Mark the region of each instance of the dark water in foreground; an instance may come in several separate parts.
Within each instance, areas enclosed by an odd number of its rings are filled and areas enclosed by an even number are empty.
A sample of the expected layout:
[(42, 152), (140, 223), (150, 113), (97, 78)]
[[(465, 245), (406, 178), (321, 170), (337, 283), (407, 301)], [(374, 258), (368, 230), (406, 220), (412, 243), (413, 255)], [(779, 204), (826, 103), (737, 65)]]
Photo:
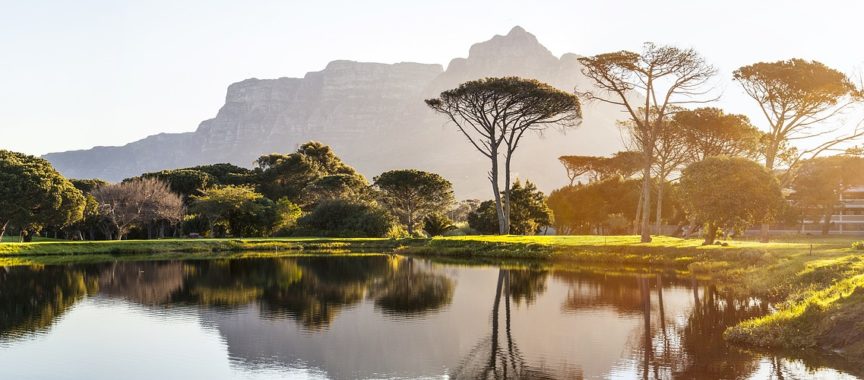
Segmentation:
[(454, 378), (771, 379), (854, 378), (841, 370), (815, 366), (846, 365), (828, 361), (800, 360), (744, 351), (726, 345), (720, 338), (725, 327), (742, 319), (766, 313), (768, 306), (756, 299), (734, 299), (722, 296), (712, 285), (666, 275), (614, 275), (559, 268), (537, 270), (443, 264), (395, 256), (370, 256), (190, 261), (128, 262), (88, 265), (0, 268), (0, 379), (135, 379)]

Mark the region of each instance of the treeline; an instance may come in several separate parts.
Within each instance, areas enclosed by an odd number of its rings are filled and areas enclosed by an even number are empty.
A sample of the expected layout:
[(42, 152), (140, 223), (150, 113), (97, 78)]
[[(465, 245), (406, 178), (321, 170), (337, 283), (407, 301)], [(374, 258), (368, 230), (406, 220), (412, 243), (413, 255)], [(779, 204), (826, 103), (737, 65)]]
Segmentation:
[[(652, 234), (660, 233), (663, 222), (687, 221), (686, 234), (697, 229), (705, 232), (706, 243), (712, 243), (717, 233), (733, 233), (755, 224), (762, 224), (761, 238), (767, 242), (771, 223), (797, 213), (800, 221), (806, 213), (816, 213), (829, 225), (831, 209), (843, 191), (863, 181), (860, 176), (837, 177), (841, 171), (854, 173), (860, 149), (847, 150), (847, 154), (827, 161), (818, 159), (821, 154), (838, 151), (864, 136), (864, 120), (845, 130), (830, 123), (839, 120), (835, 117), (862, 104), (864, 93), (848, 76), (817, 61), (797, 59), (750, 64), (734, 71), (733, 78), (765, 115), (761, 131), (742, 115), (729, 114), (718, 108), (686, 108), (719, 100), (712, 82), (718, 71), (694, 50), (646, 43), (641, 52), (619, 51), (579, 58), (583, 74), (592, 84), (571, 94), (537, 81), (518, 78), (489, 78), (468, 82), (425, 101), (429, 107), (445, 116), (490, 163), (489, 175), (501, 234), (511, 233), (510, 168), (523, 135), (556, 127), (565, 129), (578, 126), (582, 116), (581, 101), (598, 102), (619, 106), (626, 118), (619, 121), (626, 150), (612, 157), (565, 156), (560, 159), (567, 169), (570, 186), (553, 192), (549, 200), (557, 220), (554, 224), (561, 233), (638, 233), (642, 242), (650, 242)], [(589, 184), (574, 183), (579, 177), (588, 177)], [(499, 190), (501, 173), (505, 189)]]
[[(339, 158), (330, 147), (317, 142), (307, 142), (291, 154), (272, 154), (259, 157), (253, 170), (225, 163), (147, 173), (114, 184), (99, 180), (65, 179), (44, 159), (7, 151), (0, 151), (0, 174), (5, 178), (0, 209), (1, 235), (12, 229), (26, 242), (38, 235), (78, 240), (181, 237), (185, 236), (230, 237), (303, 236), (378, 237), (399, 237), (475, 233), (494, 233), (498, 228), (493, 207), (490, 211), (489, 202), (469, 201), (455, 203), (451, 182), (437, 174), (416, 170), (391, 170), (376, 176), (371, 183)], [(514, 208), (519, 233), (531, 233), (551, 224), (552, 216), (545, 204), (545, 197), (531, 182), (517, 182), (513, 186)]]
[[(841, 152), (864, 134), (864, 121), (844, 131), (832, 123), (838, 115), (862, 104), (864, 93), (846, 75), (819, 62), (796, 59), (748, 65), (734, 71), (733, 78), (764, 114), (761, 130), (746, 117), (710, 107), (686, 108), (718, 100), (711, 83), (717, 71), (694, 50), (646, 43), (642, 52), (620, 51), (579, 58), (583, 74), (593, 86), (570, 93), (535, 80), (512, 77), (471, 80), (424, 102), (458, 130), (487, 161), (493, 200), (454, 203), (451, 183), (437, 174), (414, 170), (396, 170), (380, 174), (370, 183), (323, 144), (309, 141), (293, 153), (261, 156), (252, 170), (223, 164), (147, 173), (115, 185), (94, 181), (66, 181), (45, 160), (4, 151), (0, 160), (0, 236), (11, 226), (26, 240), (38, 232), (80, 239), (202, 235), (211, 237), (293, 235), (340, 236), (413, 236), (458, 233), (533, 234), (554, 226), (557, 233), (637, 233), (645, 243), (665, 225), (677, 225), (676, 235), (702, 234), (709, 244), (720, 234), (729, 235), (761, 223), (763, 241), (767, 241), (770, 223), (801, 224), (806, 219), (823, 221), (823, 234), (830, 229), (831, 217), (842, 193), (864, 182), (861, 149), (852, 148), (839, 155), (821, 158), (828, 152)], [(561, 156), (571, 185), (554, 191), (548, 199), (530, 183), (513, 178), (511, 168), (524, 135), (554, 128), (571, 129), (580, 125), (583, 101), (616, 104), (626, 115), (619, 123), (627, 150), (609, 157)]]
[[(674, 161), (662, 160), (654, 163), (655, 174), (667, 170), (669, 174), (658, 174), (652, 180), (650, 190), (656, 200), (655, 207), (648, 211), (654, 232), (682, 236), (704, 236), (710, 244), (719, 233), (726, 235), (736, 234), (760, 221), (769, 220), (776, 226), (801, 231), (806, 221), (819, 224), (822, 235), (827, 235), (834, 222), (831, 217), (839, 211), (841, 196), (853, 187), (864, 186), (864, 159), (860, 148), (849, 149), (840, 154), (803, 160), (796, 166), (794, 173), (785, 171), (771, 175), (754, 160), (761, 148), (761, 134), (740, 115), (731, 115), (742, 122), (719, 128), (702, 128), (714, 122), (703, 118), (700, 125), (677, 124), (677, 154), (682, 155)], [(563, 156), (559, 158), (571, 183), (550, 193), (548, 203), (555, 216), (553, 226), (559, 234), (621, 234), (638, 233), (641, 210), (641, 179), (639, 154), (624, 151), (609, 157), (587, 156)], [(783, 193), (777, 176), (790, 176)], [(705, 112), (700, 110), (682, 111), (676, 116), (689, 118), (689, 113)], [(713, 117), (726, 117), (712, 109)]]

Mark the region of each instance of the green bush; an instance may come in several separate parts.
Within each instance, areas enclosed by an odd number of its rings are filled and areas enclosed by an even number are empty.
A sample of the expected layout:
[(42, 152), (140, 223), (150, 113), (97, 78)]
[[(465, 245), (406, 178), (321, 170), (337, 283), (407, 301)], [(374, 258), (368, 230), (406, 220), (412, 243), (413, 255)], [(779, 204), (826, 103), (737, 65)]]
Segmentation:
[(430, 236), (440, 236), (451, 230), (456, 229), (452, 221), (445, 215), (441, 213), (432, 213), (424, 218), (423, 223), (423, 230)]
[(198, 214), (192, 214), (188, 215), (185, 215), (181, 225), (183, 234), (196, 233), (204, 237), (209, 231), (209, 226), (207, 220), (202, 215)]
[(478, 208), (468, 214), (467, 220), (470, 227), (482, 234), (496, 234), (499, 232), (499, 228), (495, 202), (491, 200), (488, 200), (481, 203)]
[(344, 200), (327, 200), (320, 203), (308, 214), (298, 219), (296, 234), (307, 235), (342, 237), (385, 237), (395, 223), (395, 219), (385, 210), (373, 204), (355, 202)]
[(384, 237), (391, 239), (402, 239), (412, 237), (405, 228), (398, 224), (395, 224), (390, 226), (389, 230), (386, 233)]
[[(524, 184), (517, 180), (512, 186), (510, 199), (512, 206), (510, 210), (510, 233), (517, 235), (533, 235), (539, 232), (541, 227), (552, 225), (554, 218), (552, 212), (547, 205), (544, 194), (538, 190), (534, 184), (527, 180)], [(498, 216), (495, 202), (491, 200), (481, 202), (478, 208), (468, 214), (467, 220), (470, 227), (482, 234), (497, 234), (499, 230)]]

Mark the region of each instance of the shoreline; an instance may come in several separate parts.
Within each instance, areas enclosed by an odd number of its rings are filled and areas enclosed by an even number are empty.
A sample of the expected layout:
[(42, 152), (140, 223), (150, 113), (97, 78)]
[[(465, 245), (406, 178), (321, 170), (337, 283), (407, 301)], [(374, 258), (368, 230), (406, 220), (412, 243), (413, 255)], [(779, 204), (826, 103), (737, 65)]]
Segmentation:
[(727, 291), (744, 293), (768, 299), (778, 305), (776, 312), (728, 327), (724, 338), (738, 345), (760, 349), (815, 350), (843, 357), (857, 363), (864, 363), (864, 332), (859, 332), (857, 318), (864, 310), (864, 255), (850, 247), (854, 237), (835, 237), (821, 238), (806, 236), (780, 238), (778, 242), (729, 241), (727, 246), (701, 246), (701, 240), (656, 237), (652, 243), (639, 243), (638, 236), (464, 236), (427, 239), (339, 238), (181, 239), (78, 242), (50, 241), (27, 243), (0, 243), (0, 266), (68, 264), (118, 260), (208, 259), (215, 258), (279, 257), (306, 255), (396, 254), (490, 264), (503, 261), (529, 260), (544, 263), (590, 264), (602, 266), (667, 268), (716, 281)]

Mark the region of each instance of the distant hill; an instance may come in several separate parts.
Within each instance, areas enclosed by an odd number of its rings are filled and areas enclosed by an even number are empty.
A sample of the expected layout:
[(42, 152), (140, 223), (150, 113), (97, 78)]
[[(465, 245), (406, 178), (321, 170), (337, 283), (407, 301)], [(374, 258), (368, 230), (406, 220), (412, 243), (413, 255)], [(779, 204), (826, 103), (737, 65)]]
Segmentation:
[[(249, 167), (259, 155), (276, 152), (290, 152), (306, 141), (317, 140), (334, 147), (337, 154), (369, 178), (393, 168), (415, 168), (437, 172), (453, 181), (458, 198), (491, 198), (487, 177), (488, 163), (443, 117), (426, 108), (423, 100), (468, 80), (494, 76), (517, 76), (537, 79), (567, 91), (589, 88), (590, 83), (581, 73), (577, 55), (569, 54), (557, 57), (537, 41), (536, 37), (517, 26), (504, 36), (496, 35), (490, 40), (473, 45), (467, 58), (454, 58), (445, 69), (437, 64), (403, 63), (391, 64), (333, 61), (322, 71), (308, 73), (302, 78), (249, 79), (229, 85), (225, 103), (214, 118), (202, 122), (194, 132), (156, 135), (118, 147), (96, 147), (91, 149), (47, 154), (46, 158), (64, 175), (75, 178), (99, 178), (116, 181), (145, 172), (219, 162), (227, 162)], [(621, 140), (615, 121), (623, 116), (619, 109), (605, 104), (584, 104), (584, 120), (581, 126), (564, 134), (559, 131), (549, 131), (543, 136), (529, 136), (517, 153), (513, 167), (518, 177), (536, 182), (546, 192), (568, 182), (556, 157), (567, 154), (608, 154), (621, 148)]]

